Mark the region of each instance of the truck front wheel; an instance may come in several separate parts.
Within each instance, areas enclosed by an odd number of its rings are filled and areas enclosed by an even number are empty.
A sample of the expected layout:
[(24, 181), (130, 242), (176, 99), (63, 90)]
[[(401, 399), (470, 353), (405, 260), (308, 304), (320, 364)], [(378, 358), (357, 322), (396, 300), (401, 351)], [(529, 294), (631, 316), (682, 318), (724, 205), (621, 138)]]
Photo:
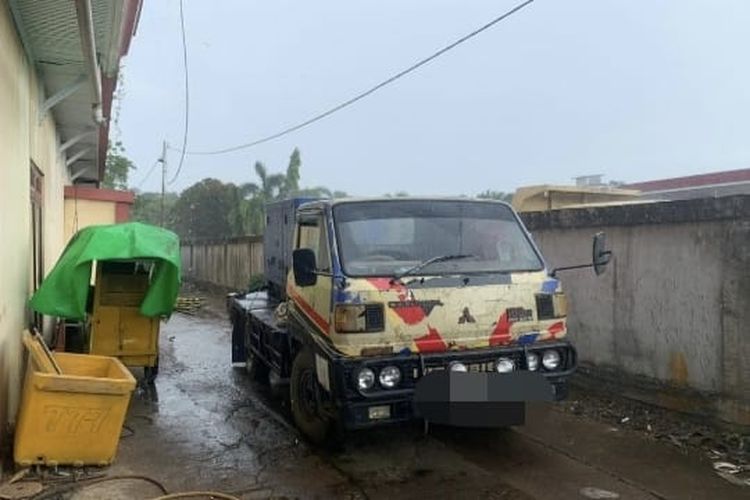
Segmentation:
[(298, 353), (293, 362), (290, 384), (290, 392), (291, 408), (295, 424), (309, 440), (316, 444), (322, 444), (326, 442), (330, 434), (333, 424), (331, 420), (321, 416), (318, 406), (317, 391), (317, 380), (313, 353), (307, 349), (303, 349)]

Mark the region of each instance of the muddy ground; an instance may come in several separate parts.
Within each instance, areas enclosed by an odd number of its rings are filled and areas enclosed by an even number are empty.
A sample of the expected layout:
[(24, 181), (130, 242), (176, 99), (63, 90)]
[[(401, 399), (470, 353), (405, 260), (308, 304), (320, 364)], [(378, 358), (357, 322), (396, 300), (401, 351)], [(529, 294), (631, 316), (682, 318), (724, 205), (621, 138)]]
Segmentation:
[[(139, 475), (156, 480), (170, 492), (208, 490), (230, 493), (241, 498), (365, 498), (608, 499), (750, 499), (750, 487), (736, 485), (714, 472), (714, 462), (744, 459), (742, 435), (737, 443), (716, 430), (712, 435), (723, 448), (712, 443), (689, 443), (696, 423), (686, 423), (682, 433), (669, 434), (682, 417), (619, 402), (615, 399), (574, 393), (566, 404), (529, 406), (526, 426), (508, 430), (478, 430), (431, 427), (427, 433), (421, 423), (353, 433), (339, 451), (326, 451), (309, 446), (292, 427), (282, 393), (252, 383), (242, 369), (230, 365), (230, 328), (218, 301), (208, 304), (198, 316), (176, 314), (161, 330), (161, 371), (153, 389), (139, 383), (131, 403), (116, 463), (105, 471), (86, 471), (110, 476)], [(142, 479), (123, 479), (69, 489), (63, 476), (56, 494), (53, 486), (46, 497), (82, 500), (154, 498), (162, 494), (157, 486)], [(703, 433), (714, 432), (703, 426)]]

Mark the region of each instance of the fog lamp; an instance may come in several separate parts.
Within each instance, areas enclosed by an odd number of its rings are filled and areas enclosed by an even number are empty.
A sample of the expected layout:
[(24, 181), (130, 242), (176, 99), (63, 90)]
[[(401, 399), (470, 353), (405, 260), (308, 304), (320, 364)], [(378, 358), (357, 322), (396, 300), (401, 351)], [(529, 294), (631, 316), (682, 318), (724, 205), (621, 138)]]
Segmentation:
[(370, 420), (375, 420), (386, 419), (390, 418), (391, 414), (391, 410), (389, 405), (384, 405), (382, 406), (372, 406), (368, 408), (368, 416)]

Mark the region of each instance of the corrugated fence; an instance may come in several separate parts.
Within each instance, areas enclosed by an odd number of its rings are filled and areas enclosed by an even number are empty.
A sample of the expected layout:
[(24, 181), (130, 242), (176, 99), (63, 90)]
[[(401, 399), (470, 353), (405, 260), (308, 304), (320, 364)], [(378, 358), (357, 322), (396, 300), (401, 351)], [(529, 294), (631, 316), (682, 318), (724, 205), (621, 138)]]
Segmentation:
[(250, 282), (252, 276), (263, 272), (263, 247), (262, 236), (245, 236), (218, 240), (207, 240), (183, 241), (181, 245), (181, 251), (183, 274), (184, 278), (239, 290), (246, 289)]

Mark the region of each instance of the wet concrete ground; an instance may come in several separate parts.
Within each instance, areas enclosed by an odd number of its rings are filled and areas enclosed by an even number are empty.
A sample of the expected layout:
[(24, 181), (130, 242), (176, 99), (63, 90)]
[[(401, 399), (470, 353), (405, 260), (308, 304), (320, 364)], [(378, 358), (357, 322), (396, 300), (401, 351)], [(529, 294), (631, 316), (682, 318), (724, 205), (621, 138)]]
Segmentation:
[[(510, 430), (477, 430), (432, 427), (426, 436), (421, 423), (353, 433), (340, 451), (330, 452), (308, 446), (293, 428), (282, 398), (274, 397), (269, 389), (251, 383), (243, 370), (230, 366), (230, 329), (226, 318), (197, 318), (176, 314), (161, 330), (161, 372), (152, 390), (140, 386), (133, 397), (116, 463), (107, 471), (109, 475), (140, 474), (160, 481), (170, 492), (211, 489), (245, 498), (421, 498), (554, 499), (600, 498), (645, 499), (719, 499), (750, 498), (750, 488), (735, 486), (718, 477), (702, 457), (644, 439), (640, 434), (577, 416), (550, 405), (529, 407), (526, 426)], [(76, 500), (105, 498), (118, 499), (153, 498), (161, 492), (144, 481), (125, 480), (90, 486), (71, 495)]]

